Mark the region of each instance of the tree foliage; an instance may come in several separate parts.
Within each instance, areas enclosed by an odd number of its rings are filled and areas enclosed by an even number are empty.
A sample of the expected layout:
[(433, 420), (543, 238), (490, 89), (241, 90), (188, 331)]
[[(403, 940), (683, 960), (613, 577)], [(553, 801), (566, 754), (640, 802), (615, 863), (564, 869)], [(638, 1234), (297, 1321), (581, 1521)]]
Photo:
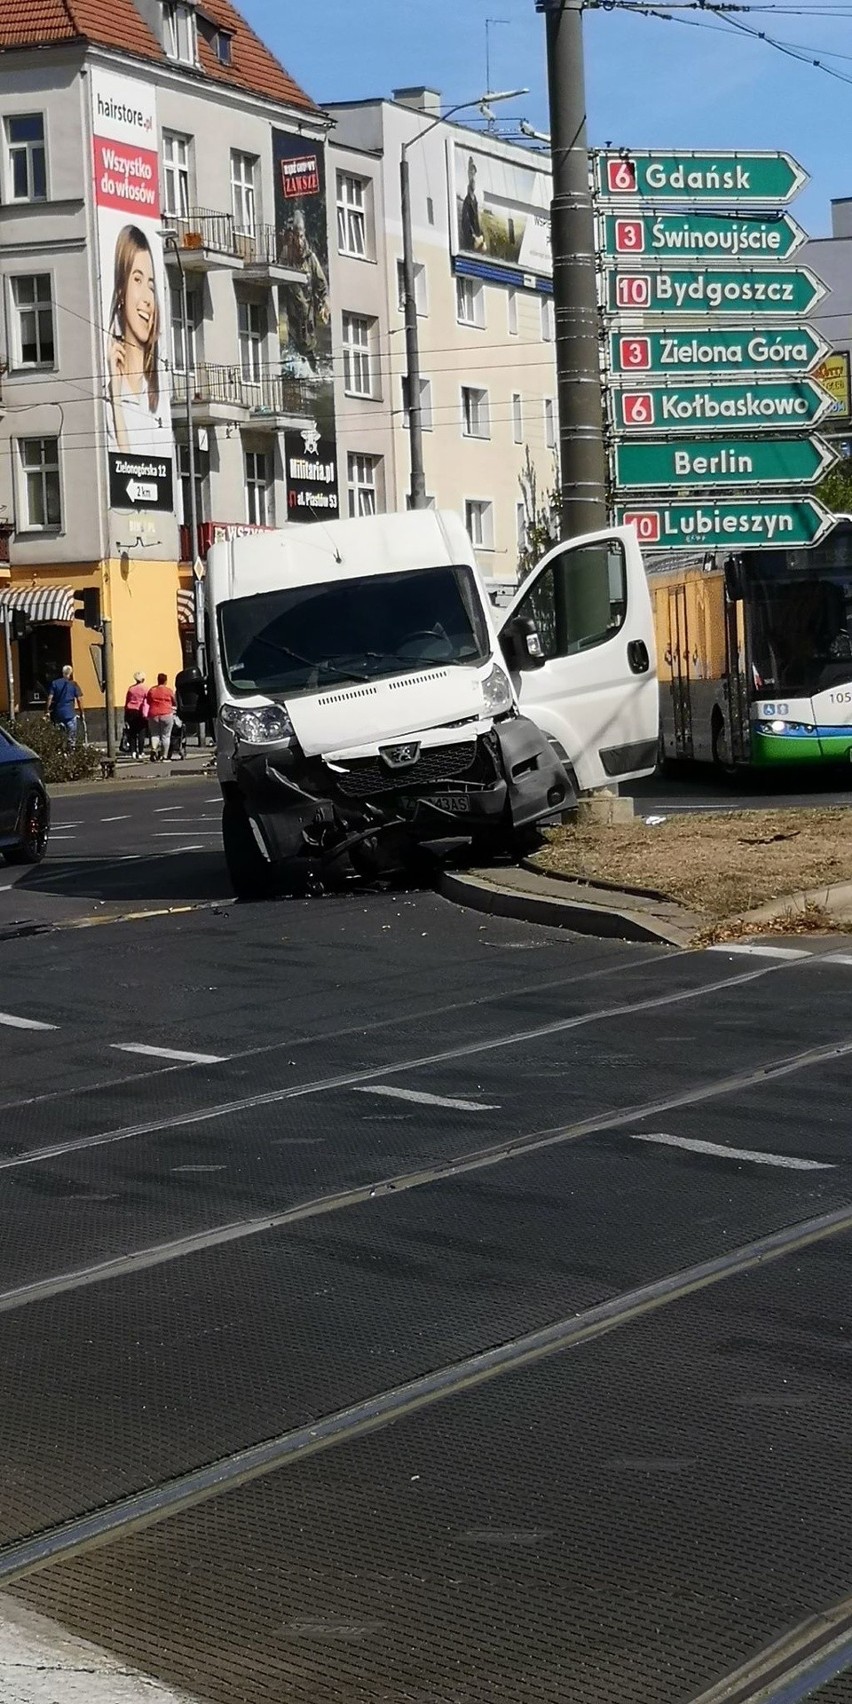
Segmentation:
[(561, 499), (558, 459), (554, 453), (552, 483), (546, 491), (540, 491), (538, 476), (527, 444), (524, 465), (519, 477), (519, 484), (524, 513), (524, 540), (518, 551), (519, 579), (523, 579), (541, 558), (558, 540), (560, 535)]

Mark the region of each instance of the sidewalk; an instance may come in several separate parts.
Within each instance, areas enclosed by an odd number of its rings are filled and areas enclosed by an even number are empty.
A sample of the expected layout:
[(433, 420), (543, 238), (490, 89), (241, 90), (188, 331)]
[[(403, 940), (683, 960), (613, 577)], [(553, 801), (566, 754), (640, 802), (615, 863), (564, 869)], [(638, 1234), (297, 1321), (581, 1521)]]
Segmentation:
[(47, 1618), (22, 1606), (14, 1598), (0, 1595), (0, 1698), (4, 1704), (197, 1704), (188, 1694), (175, 1692), (131, 1668), (110, 1653), (71, 1634)]

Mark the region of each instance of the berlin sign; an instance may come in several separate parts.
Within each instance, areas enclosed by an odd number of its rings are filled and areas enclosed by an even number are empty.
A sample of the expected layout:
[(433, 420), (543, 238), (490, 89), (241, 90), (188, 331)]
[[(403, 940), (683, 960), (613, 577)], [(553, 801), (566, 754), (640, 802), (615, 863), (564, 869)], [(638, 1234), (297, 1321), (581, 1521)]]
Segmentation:
[(706, 213), (698, 211), (656, 214), (626, 211), (622, 213), (607, 213), (602, 220), (603, 234), (602, 254), (610, 261), (630, 261), (638, 256), (678, 262), (691, 255), (702, 261), (777, 260), (789, 258), (807, 239), (804, 231), (787, 213), (760, 218)]
[(721, 384), (714, 380), (708, 385), (670, 383), (637, 390), (624, 386), (610, 390), (612, 421), (617, 432), (631, 435), (658, 431), (688, 433), (745, 429), (749, 432), (793, 428), (799, 431), (813, 427), (833, 411), (833, 400), (817, 384), (805, 378), (776, 383), (758, 380), (733, 384)]
[(645, 375), (649, 377), (728, 376), (738, 377), (748, 373), (798, 375), (814, 368), (829, 352), (829, 345), (818, 332), (808, 327), (796, 326), (791, 328), (775, 327), (762, 331), (756, 329), (666, 330), (650, 333), (611, 332), (609, 341), (610, 363), (613, 376)]
[(599, 198), (612, 201), (695, 202), (759, 204), (765, 206), (790, 202), (809, 180), (806, 172), (786, 153), (759, 152), (747, 153), (668, 153), (652, 151), (622, 152), (598, 152), (595, 158), (596, 184)]
[(647, 549), (681, 549), (694, 544), (704, 549), (765, 546), (770, 544), (797, 547), (812, 545), (835, 524), (835, 518), (815, 498), (792, 498), (786, 499), (761, 499), (755, 502), (670, 503), (661, 501), (642, 506), (626, 504), (616, 507), (616, 525), (635, 525), (640, 543)]
[(808, 313), (829, 292), (821, 280), (807, 268), (785, 270), (748, 268), (727, 270), (707, 267), (669, 271), (658, 267), (621, 273), (613, 269), (607, 272), (607, 308), (616, 313), (662, 313), (668, 316), (693, 316), (705, 319), (715, 313), (729, 317), (746, 317), (750, 320), (764, 316), (797, 318)]
[(687, 446), (660, 440), (620, 442), (615, 445), (615, 474), (617, 489), (657, 490), (663, 488), (748, 486), (750, 490), (809, 485), (820, 479), (839, 459), (837, 453), (820, 438), (786, 438), (769, 440), (729, 439), (723, 443), (692, 438)]

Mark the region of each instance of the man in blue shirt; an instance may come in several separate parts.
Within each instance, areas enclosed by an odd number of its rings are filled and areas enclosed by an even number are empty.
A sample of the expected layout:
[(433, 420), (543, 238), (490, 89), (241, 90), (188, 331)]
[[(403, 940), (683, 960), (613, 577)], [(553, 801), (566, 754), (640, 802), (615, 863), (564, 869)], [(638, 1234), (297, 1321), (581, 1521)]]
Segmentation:
[(77, 716), (82, 713), (82, 691), (74, 680), (72, 668), (66, 664), (61, 675), (51, 683), (47, 706), (47, 713), (50, 718), (65, 734), (69, 749), (73, 749), (76, 743), (77, 729)]

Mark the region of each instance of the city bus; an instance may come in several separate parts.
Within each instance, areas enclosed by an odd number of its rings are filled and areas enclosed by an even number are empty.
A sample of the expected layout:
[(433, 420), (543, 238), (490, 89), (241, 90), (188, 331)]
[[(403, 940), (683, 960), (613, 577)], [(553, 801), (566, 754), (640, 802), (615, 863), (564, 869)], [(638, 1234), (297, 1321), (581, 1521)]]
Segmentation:
[(727, 774), (749, 765), (770, 770), (793, 764), (849, 764), (852, 759), (852, 517), (840, 516), (831, 532), (815, 547), (794, 549), (766, 548), (728, 556), (683, 559), (649, 575), (655, 621), (661, 703), (660, 759), (710, 761)]

